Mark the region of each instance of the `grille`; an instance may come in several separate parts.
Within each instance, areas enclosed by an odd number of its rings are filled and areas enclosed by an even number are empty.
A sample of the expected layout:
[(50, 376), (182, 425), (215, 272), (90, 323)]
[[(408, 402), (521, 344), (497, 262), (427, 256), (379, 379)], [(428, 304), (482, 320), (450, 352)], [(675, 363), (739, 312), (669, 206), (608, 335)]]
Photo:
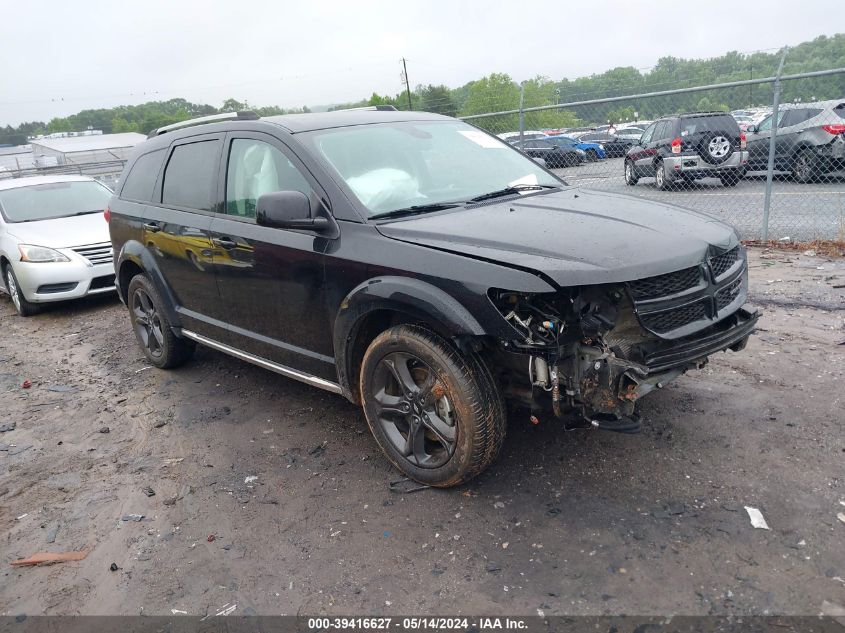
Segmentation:
[(715, 277), (719, 277), (730, 269), (737, 261), (739, 257), (739, 248), (738, 246), (720, 255), (710, 258), (709, 263), (714, 276)]
[(113, 261), (113, 256), (111, 243), (102, 243), (76, 247), (71, 249), (80, 255), (94, 265), (109, 263)]
[(658, 333), (663, 333), (672, 331), (695, 321), (708, 318), (704, 303), (699, 302), (669, 310), (669, 311), (640, 315), (641, 323), (647, 328)]
[(701, 269), (697, 266), (679, 271), (629, 282), (629, 288), (634, 298), (638, 300), (660, 297), (675, 294), (694, 287), (699, 284), (701, 277)]
[(720, 311), (726, 307), (735, 300), (740, 293), (742, 287), (743, 279), (744, 278), (740, 277), (729, 285), (716, 293), (716, 297), (717, 311)]

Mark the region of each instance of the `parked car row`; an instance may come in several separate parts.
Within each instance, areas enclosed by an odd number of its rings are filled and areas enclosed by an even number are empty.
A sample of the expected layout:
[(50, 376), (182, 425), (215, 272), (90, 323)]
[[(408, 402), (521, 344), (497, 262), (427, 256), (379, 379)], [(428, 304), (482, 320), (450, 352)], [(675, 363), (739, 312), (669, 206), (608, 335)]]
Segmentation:
[[(259, 117), (253, 113), (218, 115), (156, 129), (129, 160), (113, 194), (87, 179), (21, 180), (0, 190), (3, 271), (18, 311), (27, 315), (26, 303), (67, 292), (90, 293), (94, 278), (116, 290), (127, 307), (127, 325), (150, 364), (164, 370), (188, 362), (198, 344), (340, 395), (361, 406), (371, 432), (388, 460), (408, 477), (425, 485), (452, 487), (480, 474), (497, 456), (505, 438), (508, 410), (553, 418), (566, 427), (633, 433), (639, 428), (636, 406), (641, 397), (688, 371), (701, 368), (716, 351), (743, 349), (760, 315), (747, 307), (746, 255), (733, 228), (690, 211), (641, 198), (576, 190), (511, 146), (462, 121), (430, 113), (372, 110)], [(674, 144), (664, 153), (663, 138), (676, 133), (699, 145), (705, 119), (663, 119), (649, 128), (654, 150), (671, 174)], [(560, 142), (544, 149), (584, 160), (582, 142)], [(717, 148), (711, 159), (727, 166)]]

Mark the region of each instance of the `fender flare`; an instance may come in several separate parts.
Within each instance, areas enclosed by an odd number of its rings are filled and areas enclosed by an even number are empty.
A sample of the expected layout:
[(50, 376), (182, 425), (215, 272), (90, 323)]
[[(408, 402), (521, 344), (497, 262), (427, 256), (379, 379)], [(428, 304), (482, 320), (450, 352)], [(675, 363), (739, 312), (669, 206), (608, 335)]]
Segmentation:
[(181, 320), (176, 309), (177, 302), (163, 276), (157, 262), (149, 250), (139, 242), (133, 240), (124, 243), (117, 259), (117, 265), (115, 270), (119, 293), (124, 302), (128, 299), (126, 295), (128, 288), (121, 288), (120, 283), (124, 266), (129, 262), (139, 267), (149, 278), (166, 304), (162, 307), (174, 331), (178, 334), (181, 327)]
[(352, 384), (352, 356), (350, 352), (366, 317), (376, 311), (385, 310), (401, 313), (431, 324), (440, 334), (452, 338), (462, 335), (481, 336), (487, 333), (476, 319), (460, 302), (443, 290), (427, 282), (415, 278), (395, 276), (385, 276), (370, 279), (356, 286), (342, 301), (334, 322), (333, 339), (338, 377), (344, 393), (349, 399), (357, 390), (357, 386)]

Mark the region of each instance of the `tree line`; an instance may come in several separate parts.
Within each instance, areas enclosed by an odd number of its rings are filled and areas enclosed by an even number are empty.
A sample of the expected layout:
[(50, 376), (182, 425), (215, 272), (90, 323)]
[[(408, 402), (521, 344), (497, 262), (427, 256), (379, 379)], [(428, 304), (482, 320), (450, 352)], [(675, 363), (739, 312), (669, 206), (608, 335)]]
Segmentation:
[[(684, 59), (668, 56), (661, 58), (653, 68), (644, 72), (633, 67), (618, 67), (602, 73), (571, 80), (537, 76), (519, 84), (506, 73), (494, 73), (455, 88), (439, 85), (421, 85), (411, 92), (410, 108), (454, 116), (466, 116), (519, 109), (521, 99), (526, 108), (638, 94), (774, 76), (780, 59), (781, 52), (760, 52), (744, 54), (733, 51), (711, 59)], [(764, 84), (666, 96), (569, 107), (526, 114), (526, 127), (533, 129), (557, 128), (654, 118), (670, 113), (700, 110), (721, 110), (771, 105), (773, 85)], [(257, 108), (230, 98), (219, 108), (205, 104), (194, 104), (181, 98), (167, 101), (83, 111), (71, 116), (0, 129), (0, 144), (24, 144), (28, 135), (98, 129), (107, 133), (135, 131), (145, 133), (160, 126), (203, 115), (252, 109), (262, 116), (311, 111), (306, 107), (288, 110), (274, 106)], [(784, 75), (845, 67), (845, 33), (832, 36), (822, 36), (789, 49), (784, 66)], [(845, 97), (845, 74), (783, 82), (782, 101), (812, 101)], [(407, 92), (403, 91), (393, 95), (373, 94), (358, 101), (333, 105), (330, 110), (377, 105), (391, 105), (401, 110), (409, 109)], [(518, 128), (517, 115), (474, 120), (477, 125), (499, 132)]]

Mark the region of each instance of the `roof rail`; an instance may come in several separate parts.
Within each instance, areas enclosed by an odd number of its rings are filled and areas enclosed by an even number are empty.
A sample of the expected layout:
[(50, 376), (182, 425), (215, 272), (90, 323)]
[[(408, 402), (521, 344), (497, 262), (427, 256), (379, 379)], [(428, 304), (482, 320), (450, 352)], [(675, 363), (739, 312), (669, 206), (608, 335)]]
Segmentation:
[(373, 106), (367, 106), (335, 110), (332, 112), (357, 111), (396, 111), (398, 110), (395, 106), (391, 105), (375, 105)]
[(200, 117), (179, 122), (153, 129), (148, 135), (148, 139), (167, 132), (183, 128), (206, 123), (233, 120), (256, 120), (261, 119), (254, 111), (241, 111), (237, 112), (225, 113)]

